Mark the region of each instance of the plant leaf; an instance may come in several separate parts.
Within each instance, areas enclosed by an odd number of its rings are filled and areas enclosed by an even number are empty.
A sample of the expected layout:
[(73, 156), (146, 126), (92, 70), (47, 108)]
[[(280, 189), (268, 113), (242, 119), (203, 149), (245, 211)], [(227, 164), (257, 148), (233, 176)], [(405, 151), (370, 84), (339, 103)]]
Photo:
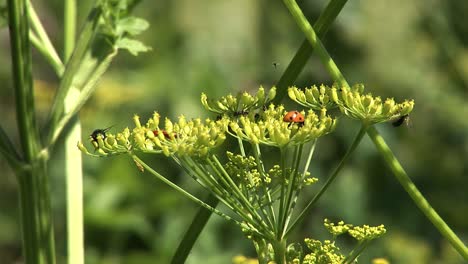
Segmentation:
[(132, 55), (136, 56), (141, 52), (146, 52), (152, 49), (151, 48), (151, 47), (144, 45), (142, 42), (124, 37), (116, 41), (116, 47), (120, 49), (125, 49), (129, 51)]
[(141, 32), (145, 30), (149, 27), (149, 23), (145, 20), (140, 18), (134, 17), (129, 17), (121, 19), (117, 22), (116, 31), (117, 35), (121, 35), (125, 33), (127, 33), (133, 36), (136, 35), (140, 34)]

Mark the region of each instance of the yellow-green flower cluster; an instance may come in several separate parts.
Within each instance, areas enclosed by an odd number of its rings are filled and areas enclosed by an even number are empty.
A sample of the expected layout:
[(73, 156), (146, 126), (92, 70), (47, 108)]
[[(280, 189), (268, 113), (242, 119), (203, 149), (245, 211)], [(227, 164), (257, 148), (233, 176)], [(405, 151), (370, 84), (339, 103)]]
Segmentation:
[(401, 103), (396, 103), (393, 98), (388, 98), (384, 101), (379, 97), (374, 97), (369, 93), (364, 95), (355, 90), (346, 87), (342, 87), (340, 93), (336, 88), (332, 88), (332, 98), (339, 106), (342, 112), (350, 117), (361, 120), (369, 124), (372, 124), (389, 121), (409, 114), (413, 110), (414, 104), (414, 100), (406, 100)]
[(371, 93), (364, 94), (364, 87), (361, 83), (350, 88), (346, 87), (338, 88), (334, 86), (331, 87), (323, 85), (319, 87), (313, 86), (302, 91), (296, 87), (292, 87), (288, 89), (288, 94), (291, 99), (302, 105), (315, 110), (319, 110), (324, 108), (329, 109), (338, 106), (342, 113), (352, 118), (360, 120), (370, 125), (383, 122), (394, 120), (407, 115), (413, 110), (414, 104), (414, 100), (406, 100), (401, 103), (396, 103), (393, 98), (388, 98), (383, 100), (379, 97), (374, 97)]
[(371, 240), (379, 237), (385, 234), (386, 230), (384, 226), (385, 225), (381, 225), (373, 227), (367, 225), (359, 226), (354, 226), (350, 224), (345, 224), (342, 220), (336, 224), (331, 222), (327, 219), (324, 220), (324, 225), (329, 232), (335, 237), (342, 234), (347, 233), (359, 241), (367, 240)]
[(288, 94), (290, 99), (302, 105), (317, 111), (320, 111), (324, 108), (329, 109), (336, 107), (336, 103), (331, 99), (331, 88), (321, 84), (320, 87), (315, 86), (315, 85), (309, 88), (305, 88), (304, 91), (301, 90), (296, 87), (292, 87), (288, 88)]
[(363, 225), (362, 227), (358, 226), (354, 227), (348, 231), (349, 234), (357, 240), (359, 241), (370, 240), (380, 237), (386, 233), (386, 230), (384, 226), (385, 225), (381, 225), (373, 227), (367, 225)]
[(86, 154), (94, 156), (106, 156), (127, 153), (132, 150), (132, 143), (130, 139), (131, 135), (129, 128), (125, 128), (122, 132), (116, 134), (106, 133), (108, 132), (99, 133), (94, 137), (90, 136), (90, 140), (95, 149), (95, 152), (97, 152), (97, 155), (89, 152), (82, 142), (78, 142), (78, 148)]
[(138, 149), (144, 151), (150, 152), (155, 151), (161, 151), (167, 156), (173, 155), (182, 156), (205, 157), (212, 149), (217, 147), (223, 143), (226, 137), (225, 133), (227, 125), (227, 120), (225, 119), (214, 121), (210, 119), (203, 121), (200, 118), (188, 120), (183, 116), (179, 117), (177, 122), (173, 122), (166, 117), (163, 128), (159, 128), (160, 122), (160, 116), (156, 111), (144, 127), (141, 124), (137, 115), (134, 119), (136, 126), (132, 133)]
[[(125, 153), (129, 153), (135, 150), (150, 153), (162, 153), (168, 156), (172, 155), (183, 156), (188, 155), (194, 157), (204, 157), (213, 149), (217, 147), (223, 143), (226, 137), (227, 119), (222, 119), (215, 121), (208, 119), (204, 121), (198, 119), (186, 120), (185, 116), (180, 116), (177, 122), (173, 122), (166, 117), (163, 128), (159, 128), (160, 120), (160, 116), (156, 111), (144, 126), (140, 124), (140, 119), (136, 114), (134, 117), (135, 128), (131, 131), (128, 127), (122, 132), (115, 135), (108, 133), (104, 135), (98, 134), (95, 139), (92, 139), (92, 144), (95, 146), (98, 156), (105, 156)], [(97, 156), (89, 152), (81, 142), (77, 145), (84, 153)]]
[(204, 107), (208, 110), (214, 113), (231, 117), (239, 116), (248, 114), (250, 111), (263, 108), (266, 105), (276, 96), (276, 88), (272, 87), (266, 95), (264, 88), (260, 87), (255, 95), (252, 95), (246, 92), (241, 93), (236, 96), (234, 96), (231, 94), (222, 97), (218, 100), (209, 100), (206, 94), (202, 93), (201, 98), (201, 102)]
[(350, 224), (346, 224), (342, 221), (341, 221), (336, 224), (331, 222), (327, 219), (324, 220), (324, 225), (327, 230), (335, 237), (344, 233), (347, 233), (353, 226)]
[(334, 130), (337, 121), (326, 114), (326, 110), (322, 111), (320, 117), (311, 110), (307, 114), (302, 113), (305, 117), (304, 123), (291, 123), (283, 121), (286, 112), (283, 106), (275, 107), (272, 103), (262, 114), (260, 117), (246, 116), (241, 116), (238, 122), (231, 122), (230, 127), (232, 131), (232, 135), (254, 144), (263, 144), (271, 146), (283, 147), (289, 144), (294, 145), (302, 144), (329, 133)]
[(340, 249), (335, 245), (335, 243), (329, 240), (326, 240), (322, 243), (321, 241), (307, 238), (306, 237), (305, 242), (307, 246), (311, 251), (311, 253), (304, 256), (303, 264), (341, 264), (345, 257), (341, 254), (339, 252)]
[(225, 166), (227, 173), (232, 176), (236, 176), (240, 181), (241, 185), (246, 187), (250, 189), (254, 189), (260, 186), (265, 184), (269, 184), (271, 181), (270, 174), (262, 175), (258, 170), (257, 164), (254, 157), (251, 156), (245, 157), (241, 155), (235, 155), (231, 152), (227, 152), (228, 161)]

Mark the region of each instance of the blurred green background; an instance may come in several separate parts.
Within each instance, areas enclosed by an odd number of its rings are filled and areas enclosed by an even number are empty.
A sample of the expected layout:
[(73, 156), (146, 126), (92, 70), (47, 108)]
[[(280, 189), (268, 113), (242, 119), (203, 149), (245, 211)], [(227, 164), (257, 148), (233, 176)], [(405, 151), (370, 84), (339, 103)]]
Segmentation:
[[(418, 187), (444, 219), (464, 241), (468, 241), (468, 102), (468, 1), (451, 0), (445, 1), (381, 1), (349, 1), (324, 40), (326, 47), (348, 80), (353, 83), (363, 82), (371, 93), (400, 100), (412, 97), (416, 102), (409, 127), (394, 128), (388, 124), (380, 124), (378, 128)], [(216, 98), (229, 92), (252, 91), (262, 85), (268, 89), (276, 83), (302, 41), (303, 36), (280, 1), (254, 0), (181, 0), (177, 1), (142, 1), (134, 13), (148, 20), (152, 26), (140, 38), (153, 51), (136, 57), (122, 51), (101, 82), (97, 92), (85, 106), (80, 115), (85, 139), (95, 129), (114, 125), (113, 132), (132, 125), (132, 115), (137, 112), (145, 121), (156, 109), (163, 116), (174, 118), (183, 113), (188, 117), (207, 116), (198, 102), (202, 91)], [(192, 202), (171, 190), (147, 173), (141, 174), (128, 157), (97, 159), (84, 156), (86, 263), (168, 263), (198, 207)], [(294, 235), (293, 240), (302, 241), (304, 237), (327, 238), (322, 223), (324, 217), (356, 224), (386, 225), (388, 234), (373, 243), (360, 259), (360, 263), (369, 263), (374, 257), (385, 257), (393, 263), (463, 263), (461, 259), (412, 202), (382, 161), (369, 139), (365, 138), (351, 161)], [(232, 257), (239, 254), (254, 256), (254, 248), (238, 228), (213, 215), (186, 263), (231, 263)], [(0, 165), (0, 256), (2, 263), (12, 263), (20, 257), (20, 234), (17, 186), (15, 177), (2, 158)], [(341, 118), (335, 133), (319, 141), (311, 171), (322, 182), (337, 164), (359, 129), (359, 124)], [(0, 77), (3, 87), (0, 91), (1, 124), (17, 144), (8, 31), (4, 26), (0, 32), (1, 57)], [(55, 154), (50, 163), (54, 214), (59, 262), (63, 263), (65, 244), (64, 177), (59, 173), (64, 161)], [(44, 120), (58, 81), (51, 68), (38, 53), (33, 53), (38, 115), (40, 121)], [(57, 49), (62, 46), (62, 0), (38, 0), (33, 2)], [(159, 172), (202, 197), (206, 195), (171, 162), (162, 157), (146, 157)], [(332, 82), (318, 59), (313, 56), (296, 82), (299, 87)], [(327, 1), (298, 1), (310, 20), (315, 21)], [(79, 21), (85, 17), (93, 1), (79, 0)], [(308, 190), (305, 199), (310, 198), (319, 187)]]

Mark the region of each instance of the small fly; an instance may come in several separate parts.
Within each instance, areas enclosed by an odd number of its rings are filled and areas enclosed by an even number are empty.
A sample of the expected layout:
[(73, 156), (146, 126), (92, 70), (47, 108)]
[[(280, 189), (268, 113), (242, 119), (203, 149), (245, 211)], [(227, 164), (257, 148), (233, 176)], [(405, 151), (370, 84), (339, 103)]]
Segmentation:
[(395, 121), (391, 123), (394, 127), (398, 127), (402, 125), (402, 124), (406, 124), (404, 125), (409, 126), (409, 124), (410, 120), (409, 115), (404, 115), (400, 117)]
[(100, 134), (103, 140), (104, 139), (106, 138), (106, 132), (110, 130), (113, 126), (108, 127), (103, 129), (96, 129), (90, 134), (90, 138), (92, 142), (96, 142), (97, 144), (97, 139)]

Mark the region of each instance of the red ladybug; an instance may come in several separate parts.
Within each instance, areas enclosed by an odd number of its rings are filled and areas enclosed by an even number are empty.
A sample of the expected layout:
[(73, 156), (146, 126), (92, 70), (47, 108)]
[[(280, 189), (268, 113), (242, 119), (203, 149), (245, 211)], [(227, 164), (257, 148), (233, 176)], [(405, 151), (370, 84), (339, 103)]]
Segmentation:
[(290, 111), (283, 117), (283, 121), (285, 122), (294, 123), (303, 124), (305, 119), (304, 115), (297, 111)]
[[(153, 130), (153, 132), (154, 136), (158, 136), (160, 132), (163, 134), (166, 139), (170, 139), (171, 138), (169, 134), (166, 130)], [(174, 135), (175, 138), (177, 138), (177, 135)]]

